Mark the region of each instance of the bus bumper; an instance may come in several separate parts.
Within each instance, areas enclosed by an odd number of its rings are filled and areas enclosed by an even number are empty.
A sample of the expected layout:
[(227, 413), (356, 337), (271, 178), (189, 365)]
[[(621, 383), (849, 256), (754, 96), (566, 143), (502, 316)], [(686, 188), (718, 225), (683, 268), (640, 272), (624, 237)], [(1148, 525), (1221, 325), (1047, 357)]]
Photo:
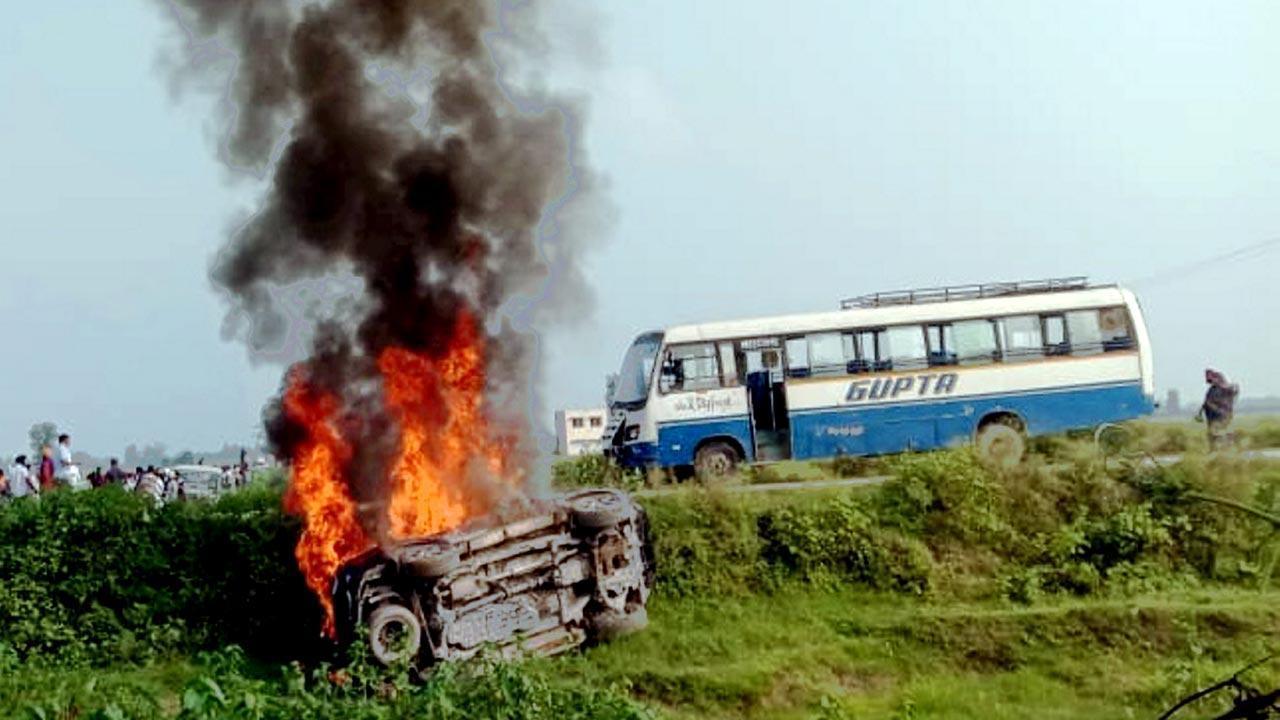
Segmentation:
[(605, 450), (605, 454), (616, 461), (619, 465), (625, 468), (644, 468), (657, 465), (659, 458), (658, 446), (656, 442), (635, 442), (617, 446), (608, 446)]

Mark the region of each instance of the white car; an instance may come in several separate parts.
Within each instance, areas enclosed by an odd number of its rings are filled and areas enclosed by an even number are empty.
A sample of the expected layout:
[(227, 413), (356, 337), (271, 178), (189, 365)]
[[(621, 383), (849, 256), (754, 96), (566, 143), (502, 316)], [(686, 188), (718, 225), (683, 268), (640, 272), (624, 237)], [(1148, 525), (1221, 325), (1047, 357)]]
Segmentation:
[(216, 498), (229, 488), (226, 479), (226, 473), (220, 468), (215, 466), (193, 465), (181, 465), (170, 468), (176, 475), (178, 491), (185, 499), (208, 498)]
[(539, 512), (514, 522), (411, 539), (388, 548), (372, 550), (346, 564), (335, 581), (333, 597), (341, 644), (356, 641), (364, 625), (373, 656), (385, 664), (407, 661), (420, 666), (469, 657), (491, 643), (509, 655), (524, 652), (551, 654), (642, 629), (647, 623), (646, 603), (653, 580), (653, 557), (644, 510), (622, 491), (586, 489), (544, 504)]

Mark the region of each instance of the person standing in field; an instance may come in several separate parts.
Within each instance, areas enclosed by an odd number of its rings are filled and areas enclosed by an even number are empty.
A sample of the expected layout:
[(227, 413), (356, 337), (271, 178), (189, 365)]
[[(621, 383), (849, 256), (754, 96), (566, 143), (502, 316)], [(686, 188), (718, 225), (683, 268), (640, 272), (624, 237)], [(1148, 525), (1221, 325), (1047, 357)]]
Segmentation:
[(118, 458), (111, 458), (109, 462), (109, 467), (105, 474), (105, 479), (107, 483), (118, 485), (123, 487), (125, 483), (126, 473), (120, 468)]
[(33, 477), (27, 465), (27, 459), (25, 455), (17, 455), (8, 470), (11, 496), (16, 497), (39, 496), (39, 487), (37, 479)]
[(1228, 428), (1233, 418), (1234, 404), (1240, 392), (1239, 384), (1229, 383), (1224, 373), (1211, 369), (1205, 369), (1205, 380), (1209, 387), (1199, 412), (1196, 417), (1196, 421), (1205, 421), (1210, 450), (1216, 450), (1228, 441)]
[(57, 448), (53, 457), (55, 478), (72, 489), (81, 489), (82, 480), (79, 469), (73, 461), (70, 443), (70, 434), (59, 434)]
[(42, 492), (50, 491), (56, 487), (55, 474), (55, 468), (53, 458), (53, 452), (51, 446), (45, 445), (41, 451), (41, 460), (38, 472), (39, 476), (39, 481)]

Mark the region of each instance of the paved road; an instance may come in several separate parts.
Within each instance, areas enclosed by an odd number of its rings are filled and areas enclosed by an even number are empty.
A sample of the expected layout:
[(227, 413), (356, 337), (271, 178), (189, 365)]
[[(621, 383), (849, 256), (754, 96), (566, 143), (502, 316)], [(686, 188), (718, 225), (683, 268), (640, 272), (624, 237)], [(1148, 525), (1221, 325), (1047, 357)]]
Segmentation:
[[(832, 488), (876, 485), (887, 481), (892, 476), (884, 475), (874, 475), (861, 477), (769, 483), (724, 485), (723, 489), (728, 492), (762, 492), (808, 490), (818, 490)], [(1268, 448), (1241, 452), (1241, 456), (1248, 458), (1280, 459), (1280, 448)], [(661, 495), (675, 491), (676, 487), (663, 487), (665, 488), (641, 490), (637, 494), (641, 496)], [(1160, 464), (1168, 464), (1176, 462), (1182, 458), (1180, 454), (1154, 456), (1154, 461)]]

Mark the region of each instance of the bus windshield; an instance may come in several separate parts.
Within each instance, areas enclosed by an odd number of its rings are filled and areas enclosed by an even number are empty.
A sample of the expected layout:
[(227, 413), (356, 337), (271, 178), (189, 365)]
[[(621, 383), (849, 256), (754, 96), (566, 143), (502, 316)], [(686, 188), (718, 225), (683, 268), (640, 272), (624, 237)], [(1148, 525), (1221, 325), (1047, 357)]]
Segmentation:
[(652, 333), (639, 336), (628, 350), (624, 358), (611, 402), (623, 405), (643, 405), (648, 393), (648, 387), (658, 351), (662, 341), (662, 334)]

